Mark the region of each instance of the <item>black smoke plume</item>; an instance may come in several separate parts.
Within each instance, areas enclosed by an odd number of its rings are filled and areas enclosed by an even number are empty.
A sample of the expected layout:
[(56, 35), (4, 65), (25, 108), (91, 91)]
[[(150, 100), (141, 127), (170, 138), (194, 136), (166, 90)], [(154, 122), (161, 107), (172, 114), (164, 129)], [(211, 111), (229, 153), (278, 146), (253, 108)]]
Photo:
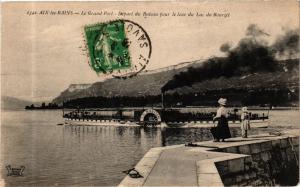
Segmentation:
[(289, 31), (283, 36), (279, 37), (273, 45), (269, 46), (264, 38), (270, 35), (253, 23), (246, 29), (245, 37), (240, 40), (237, 46), (233, 48), (227, 43), (221, 45), (220, 50), (226, 53), (227, 57), (218, 58), (216, 57), (208, 59), (198, 68), (189, 68), (187, 72), (182, 72), (176, 75), (161, 88), (162, 92), (184, 86), (190, 86), (194, 83), (209, 79), (217, 78), (222, 76), (225, 77), (239, 76), (259, 72), (273, 72), (278, 70), (278, 62), (275, 57), (278, 55), (286, 55), (290, 56), (299, 53), (298, 43), (299, 39), (299, 34), (294, 31)]

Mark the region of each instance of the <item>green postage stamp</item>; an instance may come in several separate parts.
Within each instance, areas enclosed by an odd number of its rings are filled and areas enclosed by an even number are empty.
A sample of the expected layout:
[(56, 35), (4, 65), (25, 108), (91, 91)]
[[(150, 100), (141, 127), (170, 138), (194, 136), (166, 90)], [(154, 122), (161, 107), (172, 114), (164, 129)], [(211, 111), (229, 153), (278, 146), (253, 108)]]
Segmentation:
[(106, 23), (100, 23), (93, 25), (87, 26), (84, 28), (86, 37), (86, 42), (87, 46), (90, 56), (90, 64), (93, 69), (98, 73), (110, 73), (114, 70), (130, 68), (131, 64), (129, 52), (126, 35), (125, 34), (124, 21), (120, 20), (116, 20), (118, 21), (114, 21)]
[(150, 38), (145, 30), (141, 26), (134, 22), (129, 20), (117, 20), (113, 21), (85, 26), (84, 29), (86, 41), (86, 50), (89, 56), (89, 64), (94, 71), (98, 74), (108, 74), (118, 78), (131, 77), (136, 75), (140, 72), (144, 70), (150, 59), (152, 50)]

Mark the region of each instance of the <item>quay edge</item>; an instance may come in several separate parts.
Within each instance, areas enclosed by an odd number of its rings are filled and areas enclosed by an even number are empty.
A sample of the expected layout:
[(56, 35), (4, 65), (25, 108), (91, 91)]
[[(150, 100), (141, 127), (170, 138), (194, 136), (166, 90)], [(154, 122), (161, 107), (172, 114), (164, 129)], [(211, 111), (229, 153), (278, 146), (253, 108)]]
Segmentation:
[[(229, 186), (233, 185), (244, 186), (273, 186), (280, 182), (285, 185), (297, 185), (299, 178), (299, 129), (294, 130), (285, 131), (279, 136), (267, 134), (253, 135), (246, 139), (240, 137), (228, 139), (228, 142), (215, 142), (209, 141), (201, 142), (197, 142), (195, 146), (191, 147), (180, 145), (152, 148), (145, 155), (138, 163), (135, 168), (144, 178), (133, 178), (126, 176), (119, 185), (119, 187), (130, 186), (225, 186)], [(288, 177), (290, 181), (284, 181), (284, 173), (288, 173)]]

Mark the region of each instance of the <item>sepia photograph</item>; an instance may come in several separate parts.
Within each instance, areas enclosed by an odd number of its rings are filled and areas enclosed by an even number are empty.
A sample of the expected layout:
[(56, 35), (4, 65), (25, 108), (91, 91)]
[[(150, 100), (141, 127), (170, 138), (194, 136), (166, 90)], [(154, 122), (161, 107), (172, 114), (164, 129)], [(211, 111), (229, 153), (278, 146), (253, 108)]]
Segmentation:
[(299, 2), (295, 0), (211, 1), (128, 1), (6, 1), (1, 3), (1, 67), (0, 186), (8, 187), (25, 186), (107, 186), (130, 187), (153, 186), (299, 186), (299, 145), (300, 125), (299, 98), (299, 60), (300, 56), (299, 39)]

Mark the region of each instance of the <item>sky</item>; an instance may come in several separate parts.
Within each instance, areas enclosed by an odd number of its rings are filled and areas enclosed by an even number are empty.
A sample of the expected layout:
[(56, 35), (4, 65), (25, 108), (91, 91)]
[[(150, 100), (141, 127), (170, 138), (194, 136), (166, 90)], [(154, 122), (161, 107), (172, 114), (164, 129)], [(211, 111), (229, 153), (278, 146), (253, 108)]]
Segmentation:
[[(88, 58), (84, 55), (79, 47), (84, 45), (83, 27), (89, 24), (100, 23), (118, 19), (129, 19), (141, 25), (149, 35), (152, 43), (152, 56), (146, 69), (150, 70), (195, 60), (224, 55), (219, 49), (221, 44), (229, 42), (234, 46), (245, 34), (245, 30), (249, 24), (255, 24), (270, 35), (267, 39), (270, 43), (287, 29), (294, 29), (299, 27), (299, 7), (297, 1), (197, 1), (191, 1), (187, 3), (176, 1), (170, 2), (60, 2), (44, 3), (38, 2), (16, 3), (10, 2), (2, 3), (1, 48), (1, 94), (31, 101), (48, 101), (57, 96), (71, 84), (92, 83), (105, 80), (106, 76), (98, 75), (88, 66)], [(61, 11), (65, 10), (77, 12), (86, 11), (98, 12), (105, 11), (109, 12), (113, 11), (116, 15), (111, 16), (97, 15), (27, 15), (28, 11), (40, 11), (43, 10)], [(126, 12), (169, 13), (203, 13), (204, 17), (177, 16), (159, 17), (129, 16), (123, 17), (118, 15), (119, 11)], [(205, 17), (207, 13), (217, 13), (229, 15), (229, 17)]]

